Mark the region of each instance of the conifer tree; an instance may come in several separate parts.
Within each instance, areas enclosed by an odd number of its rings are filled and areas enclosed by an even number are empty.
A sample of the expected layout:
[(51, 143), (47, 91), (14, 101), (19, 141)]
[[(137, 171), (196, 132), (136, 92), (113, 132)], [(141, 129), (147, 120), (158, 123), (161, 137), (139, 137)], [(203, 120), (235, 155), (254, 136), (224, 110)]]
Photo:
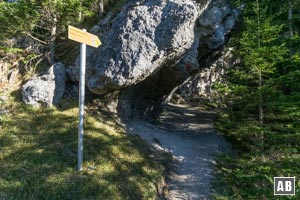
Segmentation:
[[(274, 23), (274, 17), (267, 13), (269, 6), (263, 1), (258, 0), (247, 4), (243, 30), (240, 37), (238, 38), (237, 53), (240, 58), (241, 63), (231, 70), (229, 77), (229, 85), (231, 89), (231, 95), (235, 104), (235, 111), (240, 112), (233, 114), (237, 117), (236, 120), (250, 120), (258, 124), (259, 130), (256, 130), (255, 137), (260, 142), (260, 146), (263, 146), (265, 121), (264, 120), (268, 105), (268, 101), (272, 101), (272, 95), (276, 89), (272, 83), (272, 79), (276, 76), (278, 64), (283, 62), (288, 51), (288, 50), (284, 42), (280, 39), (283, 26), (278, 24)], [(254, 119), (252, 114), (257, 115)]]
[(4, 2), (0, 3), (0, 39), (5, 40), (13, 37), (18, 38), (29, 38), (39, 44), (40, 50), (44, 55), (46, 57), (48, 57), (49, 63), (53, 64), (55, 61), (55, 52), (57, 47), (56, 42), (58, 37), (66, 34), (67, 26), (68, 24), (77, 25), (82, 19), (77, 18), (81, 11), (89, 11), (88, 7), (95, 1), (89, 0), (84, 1), (76, 0), (20, 0), (13, 3), (8, 3)]

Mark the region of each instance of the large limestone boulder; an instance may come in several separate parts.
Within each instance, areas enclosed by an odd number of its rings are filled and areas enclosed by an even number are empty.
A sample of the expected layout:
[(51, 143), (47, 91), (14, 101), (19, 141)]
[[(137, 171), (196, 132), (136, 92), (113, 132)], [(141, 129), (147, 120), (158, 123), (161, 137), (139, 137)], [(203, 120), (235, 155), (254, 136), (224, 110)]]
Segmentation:
[[(123, 116), (129, 117), (133, 116), (146, 117), (156, 113), (160, 106), (160, 102), (164, 100), (174, 88), (181, 84), (190, 76), (197, 73), (200, 69), (204, 67), (202, 60), (213, 51), (221, 47), (226, 41), (226, 35), (230, 33), (237, 18), (237, 11), (229, 6), (226, 0), (203, 0), (198, 2), (191, 0), (129, 0), (120, 12), (107, 24), (111, 25), (107, 32), (100, 32), (101, 29), (95, 27), (95, 34), (101, 35), (100, 39), (103, 43), (98, 49), (88, 50), (87, 74), (86, 79), (87, 85), (92, 92), (107, 97), (107, 102), (110, 102), (118, 113)], [(75, 68), (70, 70), (69, 77), (73, 77), (74, 72), (78, 71), (78, 63)]]
[[(192, 47), (195, 42), (195, 25), (200, 13), (197, 4), (190, 0), (130, 0), (123, 8), (113, 21), (111, 29), (101, 39), (104, 44), (91, 54), (89, 58), (87, 73), (89, 89), (95, 93), (102, 94), (138, 83), (157, 71), (167, 63), (171, 65), (178, 61), (185, 52)], [(187, 69), (191, 71), (192, 65)], [(211, 1), (203, 1), (207, 4)]]
[(236, 17), (235, 10), (231, 8), (225, 0), (205, 0), (198, 3), (191, 0), (129, 0), (122, 10), (112, 21), (110, 30), (103, 34), (101, 38), (103, 43), (98, 49), (90, 51), (87, 66), (87, 85), (92, 92), (99, 94), (104, 94), (136, 84), (155, 74), (165, 67), (173, 68), (176, 72), (174, 78), (183, 80), (200, 68), (198, 60), (212, 50), (220, 47), (225, 41), (225, 37), (230, 31), (235, 23)]
[(35, 77), (31, 78), (27, 83), (22, 86), (22, 100), (27, 104), (39, 107), (40, 106), (50, 106), (58, 104), (64, 93), (65, 87), (66, 75), (64, 65), (61, 63), (55, 63), (45, 74)]

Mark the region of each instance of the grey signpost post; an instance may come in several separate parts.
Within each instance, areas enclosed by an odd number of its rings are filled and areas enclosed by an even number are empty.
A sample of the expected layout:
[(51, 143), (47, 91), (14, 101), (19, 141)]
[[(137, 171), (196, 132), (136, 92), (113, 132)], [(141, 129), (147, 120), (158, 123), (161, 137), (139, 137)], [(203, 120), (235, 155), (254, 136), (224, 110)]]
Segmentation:
[[(83, 152), (83, 136), (84, 132), (83, 128), (84, 116), (84, 108), (85, 88), (85, 81), (86, 61), (86, 44), (82, 43), (81, 42), (80, 49), (80, 70), (79, 97), (79, 116), (78, 135), (78, 165), (77, 163), (78, 170), (82, 170)], [(85, 28), (83, 31), (86, 32)]]
[(84, 131), (83, 127), (84, 123), (84, 109), (85, 87), (85, 82), (86, 60), (86, 45), (89, 45), (97, 48), (101, 43), (98, 37), (95, 35), (88, 33), (85, 29), (81, 30), (77, 28), (70, 26), (68, 28), (68, 38), (72, 40), (74, 40), (81, 43), (80, 48), (80, 72), (79, 93), (79, 114), (78, 135), (78, 159), (77, 168), (79, 171), (82, 170), (83, 156), (83, 139)]

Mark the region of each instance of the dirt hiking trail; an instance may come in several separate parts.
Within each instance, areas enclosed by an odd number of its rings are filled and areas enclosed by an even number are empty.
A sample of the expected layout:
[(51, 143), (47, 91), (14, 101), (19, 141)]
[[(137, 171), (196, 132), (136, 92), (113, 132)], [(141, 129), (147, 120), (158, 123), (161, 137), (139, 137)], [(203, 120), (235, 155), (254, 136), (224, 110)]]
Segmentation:
[(171, 152), (174, 158), (174, 165), (168, 178), (169, 194), (168, 200), (203, 200), (210, 199), (212, 174), (215, 154), (221, 152), (229, 152), (231, 148), (224, 138), (215, 131), (212, 125), (215, 114), (213, 111), (201, 111), (199, 107), (193, 107), (180, 105), (168, 104), (161, 113), (158, 119), (158, 123), (155, 125), (141, 120), (135, 119), (126, 122), (126, 126), (129, 132), (137, 134), (156, 148), (162, 149), (166, 151)]

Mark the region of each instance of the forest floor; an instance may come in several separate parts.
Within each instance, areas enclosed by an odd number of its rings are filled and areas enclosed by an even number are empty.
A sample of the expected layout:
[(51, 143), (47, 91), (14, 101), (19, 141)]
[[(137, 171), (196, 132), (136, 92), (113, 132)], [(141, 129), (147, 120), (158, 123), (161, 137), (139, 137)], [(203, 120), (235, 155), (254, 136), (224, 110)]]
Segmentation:
[(168, 104), (163, 110), (158, 118), (157, 123), (153, 124), (136, 119), (134, 120), (126, 121), (126, 127), (128, 132), (136, 134), (140, 136), (155, 148), (169, 152), (173, 155), (174, 161), (169, 174), (168, 181), (168, 199), (172, 200), (183, 199), (185, 200), (190, 199), (210, 199), (212, 191), (211, 188), (211, 182), (213, 178), (213, 172), (216, 154), (231, 151), (231, 147), (220, 134), (217, 133), (213, 127), (213, 120), (215, 116), (215, 112), (211, 111), (205, 111), (199, 107), (195, 107), (180, 105)]

